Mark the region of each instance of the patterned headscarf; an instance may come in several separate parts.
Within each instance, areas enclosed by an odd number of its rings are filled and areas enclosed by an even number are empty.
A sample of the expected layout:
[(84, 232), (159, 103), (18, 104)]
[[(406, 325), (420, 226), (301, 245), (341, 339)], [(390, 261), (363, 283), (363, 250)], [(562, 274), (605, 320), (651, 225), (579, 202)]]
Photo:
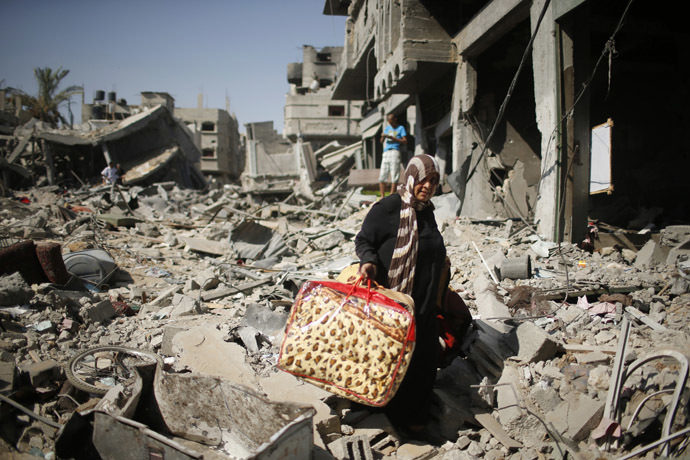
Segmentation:
[(398, 188), (398, 192), (401, 196), (402, 201), (400, 215), (400, 222), (391, 263), (388, 274), (389, 285), (391, 289), (411, 295), (414, 281), (418, 246), (418, 233), (416, 211), (420, 211), (429, 207), (433, 208), (431, 201), (419, 201), (414, 195), (414, 187), (428, 177), (434, 174), (438, 176), (440, 170), (437, 162), (434, 157), (425, 154), (421, 154), (413, 157), (408, 164), (403, 177), (403, 182)]

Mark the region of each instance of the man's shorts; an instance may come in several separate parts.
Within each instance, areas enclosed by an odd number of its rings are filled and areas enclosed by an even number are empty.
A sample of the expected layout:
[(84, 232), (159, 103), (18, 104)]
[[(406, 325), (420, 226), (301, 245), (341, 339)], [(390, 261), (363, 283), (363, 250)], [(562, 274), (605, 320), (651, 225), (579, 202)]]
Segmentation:
[(381, 165), (379, 178), (379, 182), (386, 183), (396, 184), (399, 182), (400, 170), (400, 151), (391, 149), (384, 152)]

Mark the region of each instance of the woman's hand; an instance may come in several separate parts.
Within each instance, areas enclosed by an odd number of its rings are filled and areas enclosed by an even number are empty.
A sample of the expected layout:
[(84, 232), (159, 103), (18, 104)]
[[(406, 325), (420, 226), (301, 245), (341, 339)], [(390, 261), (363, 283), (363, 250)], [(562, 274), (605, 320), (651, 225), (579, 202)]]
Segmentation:
[(359, 275), (363, 277), (363, 281), (368, 279), (373, 281), (376, 277), (377, 268), (375, 264), (371, 263), (365, 263), (360, 265), (359, 271)]

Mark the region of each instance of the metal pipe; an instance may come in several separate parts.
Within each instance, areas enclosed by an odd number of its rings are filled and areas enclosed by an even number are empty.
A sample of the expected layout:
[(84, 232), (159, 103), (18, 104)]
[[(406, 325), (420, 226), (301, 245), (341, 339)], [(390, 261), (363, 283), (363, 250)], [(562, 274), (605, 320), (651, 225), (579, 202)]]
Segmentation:
[(0, 400), (8, 404), (27, 415), (28, 415), (54, 428), (59, 429), (63, 427), (63, 425), (45, 417), (39, 415), (25, 407), (1, 394), (0, 395)]

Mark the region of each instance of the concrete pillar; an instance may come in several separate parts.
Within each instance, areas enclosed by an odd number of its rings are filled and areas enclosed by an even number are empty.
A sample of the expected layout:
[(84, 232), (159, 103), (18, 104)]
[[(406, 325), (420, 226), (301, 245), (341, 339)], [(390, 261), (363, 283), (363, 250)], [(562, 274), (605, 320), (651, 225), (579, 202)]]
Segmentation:
[(48, 182), (51, 186), (56, 184), (56, 171), (54, 161), (54, 156), (52, 148), (50, 144), (44, 140), (41, 140), (41, 144), (45, 161), (47, 166), (47, 174)]
[[(558, 205), (560, 198), (560, 181), (561, 173), (560, 158), (559, 101), (559, 83), (560, 77), (557, 59), (558, 49), (556, 34), (556, 24), (553, 18), (553, 1), (549, 6), (535, 39), (532, 52), (536, 117), (538, 129), (541, 133), (541, 177), (535, 210), (535, 221), (538, 231), (547, 239), (554, 240), (558, 238), (557, 231)], [(534, 0), (530, 9), (531, 28), (533, 32), (546, 0)]]
[(427, 145), (427, 141), (422, 128), (423, 122), (422, 116), (420, 99), (418, 93), (415, 96), (415, 106), (414, 104), (415, 114), (414, 136), (415, 140), (414, 151), (414, 155), (428, 153)]
[[(566, 219), (564, 224), (563, 240), (578, 243), (584, 239), (587, 227), (589, 191), (590, 165), (590, 146), (591, 122), (589, 113), (590, 109), (590, 91), (586, 91), (579, 99), (567, 126), (568, 134), (568, 161), (570, 171), (566, 185), (570, 187), (568, 195), (570, 206), (570, 212), (565, 213)], [(564, 85), (565, 99), (574, 101), (575, 95), (581, 90), (584, 76), (582, 69), (590, 69), (590, 54), (588, 13), (589, 5), (585, 5), (578, 10), (575, 17), (561, 25), (561, 43), (572, 49), (570, 66), (572, 70), (567, 75), (571, 75), (568, 86)], [(570, 110), (572, 104), (566, 103), (565, 110)], [(565, 62), (563, 68), (567, 68)], [(564, 79), (566, 74), (564, 70)]]
[(460, 173), (458, 180), (464, 188), (464, 192), (460, 198), (462, 202), (461, 215), (479, 217), (495, 216), (495, 204), (492, 200), (493, 196), (488, 178), (489, 172), (485, 165), (485, 157), (480, 160), (479, 156), (482, 150), (482, 145), (473, 149), (473, 143), (481, 138), (474, 130), (465, 115), (471, 113), (474, 106), (477, 88), (477, 80), (476, 71), (471, 60), (464, 60), (458, 64), (456, 73), (451, 111), (453, 160), (453, 170)]
[(451, 124), (453, 128), (453, 157), (452, 162), (453, 170), (460, 168), (470, 148), (471, 131), (463, 132), (467, 129), (466, 125), (465, 114), (471, 113), (473, 109), (477, 90), (477, 74), (471, 61), (463, 59), (458, 63), (456, 71), (454, 86), (453, 97), (451, 105)]

